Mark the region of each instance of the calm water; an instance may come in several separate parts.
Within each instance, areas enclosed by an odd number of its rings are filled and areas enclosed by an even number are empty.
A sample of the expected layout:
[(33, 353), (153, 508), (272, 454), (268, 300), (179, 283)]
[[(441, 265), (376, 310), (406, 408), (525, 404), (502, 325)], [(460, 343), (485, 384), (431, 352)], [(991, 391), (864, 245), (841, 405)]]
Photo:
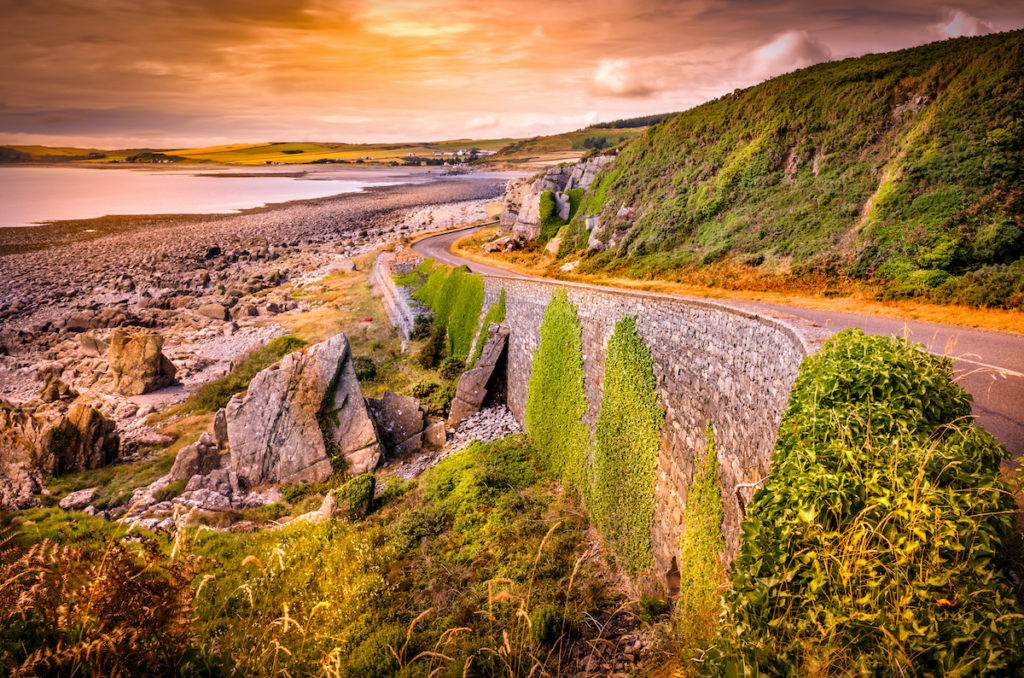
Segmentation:
[[(22, 226), (57, 220), (84, 219), (110, 215), (230, 213), (241, 209), (294, 200), (310, 199), (359, 191), (368, 186), (394, 184), (398, 177), (384, 173), (376, 177), (366, 171), (314, 170), (300, 178), (274, 175), (286, 171), (294, 173), (296, 169), (256, 168), (248, 169), (196, 168), (188, 170), (108, 169), (73, 167), (0, 167), (0, 227)], [(246, 172), (258, 173), (262, 176), (238, 176)]]

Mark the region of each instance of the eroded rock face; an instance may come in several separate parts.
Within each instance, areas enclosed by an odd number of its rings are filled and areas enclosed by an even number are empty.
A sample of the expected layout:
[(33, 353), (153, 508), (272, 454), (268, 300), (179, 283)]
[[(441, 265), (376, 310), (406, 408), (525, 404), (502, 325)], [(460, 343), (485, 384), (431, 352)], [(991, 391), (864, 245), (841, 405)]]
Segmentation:
[(418, 399), (408, 396), (399, 395), (386, 390), (381, 399), (367, 399), (368, 408), (377, 425), (382, 440), (388, 449), (400, 455), (421, 450), (423, 444), (423, 435), (426, 424), (426, 416), (421, 407)]
[(348, 341), (343, 333), (290, 355), (260, 373), (251, 382), (247, 391), (232, 398), (225, 411), (231, 468), (245, 484), (253, 486), (265, 483), (322, 482), (334, 472), (332, 457), (342, 457), (349, 473), (363, 473), (376, 467), (382, 456), (376, 430), (368, 412), (356, 377)]
[(462, 420), (479, 411), (495, 386), (497, 373), (508, 344), (509, 328), (506, 324), (492, 325), (476, 367), (462, 374), (458, 384), (455, 397), (452, 402), (449, 418), (447, 423), (449, 428), (453, 428)]
[(174, 365), (162, 354), (163, 339), (160, 335), (148, 332), (130, 334), (116, 331), (111, 334), (108, 361), (114, 380), (114, 388), (123, 395), (139, 395), (172, 384), (175, 374)]

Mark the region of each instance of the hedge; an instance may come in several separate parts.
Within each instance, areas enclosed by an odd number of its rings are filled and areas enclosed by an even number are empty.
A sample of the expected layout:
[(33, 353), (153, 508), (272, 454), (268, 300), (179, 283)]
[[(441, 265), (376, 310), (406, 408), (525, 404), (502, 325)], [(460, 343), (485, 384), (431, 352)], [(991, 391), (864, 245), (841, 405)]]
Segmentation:
[(1009, 453), (969, 419), (971, 398), (952, 381), (952, 360), (930, 355), (904, 340), (864, 335), (857, 329), (836, 334), (802, 366), (781, 424), (770, 476), (747, 508), (740, 554), (734, 563), (718, 671), (727, 675), (763, 673), (797, 675), (828, 665), (830, 675), (1012, 675), (1024, 665), (1024, 624), (1003, 559), (1004, 540), (1012, 533), (1015, 505), (1000, 476), (1000, 465)]

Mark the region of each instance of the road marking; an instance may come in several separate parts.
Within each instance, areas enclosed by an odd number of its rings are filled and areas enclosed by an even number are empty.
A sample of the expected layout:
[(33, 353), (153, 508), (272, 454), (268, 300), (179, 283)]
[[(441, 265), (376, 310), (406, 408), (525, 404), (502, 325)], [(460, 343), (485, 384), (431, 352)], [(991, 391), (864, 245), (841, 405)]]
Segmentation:
[[(965, 358), (952, 356), (948, 356), (959, 362), (964, 362), (993, 370), (1005, 377), (1019, 377), (1024, 378), (1024, 373), (1019, 372), (1005, 368), (1003, 368), (990, 364)], [(945, 354), (936, 353), (932, 354), (942, 356)]]

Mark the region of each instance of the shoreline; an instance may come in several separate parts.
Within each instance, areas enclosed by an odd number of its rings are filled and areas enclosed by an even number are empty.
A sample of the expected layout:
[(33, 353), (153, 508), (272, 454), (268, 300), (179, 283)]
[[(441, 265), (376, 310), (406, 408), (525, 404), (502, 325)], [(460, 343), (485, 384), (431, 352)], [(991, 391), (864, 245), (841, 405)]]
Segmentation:
[[(49, 249), (54, 246), (95, 240), (109, 235), (122, 234), (140, 230), (204, 222), (219, 222), (243, 216), (265, 214), (295, 207), (321, 207), (343, 202), (358, 196), (406, 191), (411, 187), (452, 182), (480, 182), (505, 181), (507, 177), (502, 172), (477, 172), (456, 176), (441, 176), (419, 168), (378, 168), (380, 172), (372, 172), (367, 169), (344, 168), (336, 171), (357, 174), (352, 180), (367, 180), (370, 173), (381, 184), (367, 186), (357, 191), (344, 192), (322, 197), (301, 199), (272, 203), (225, 212), (108, 215), (79, 219), (54, 220), (33, 224), (0, 228), (0, 263), (6, 256)], [(398, 169), (402, 170), (390, 176), (380, 176), (385, 172)], [(393, 183), (384, 183), (390, 179), (400, 180)], [(111, 169), (124, 167), (111, 165)]]

